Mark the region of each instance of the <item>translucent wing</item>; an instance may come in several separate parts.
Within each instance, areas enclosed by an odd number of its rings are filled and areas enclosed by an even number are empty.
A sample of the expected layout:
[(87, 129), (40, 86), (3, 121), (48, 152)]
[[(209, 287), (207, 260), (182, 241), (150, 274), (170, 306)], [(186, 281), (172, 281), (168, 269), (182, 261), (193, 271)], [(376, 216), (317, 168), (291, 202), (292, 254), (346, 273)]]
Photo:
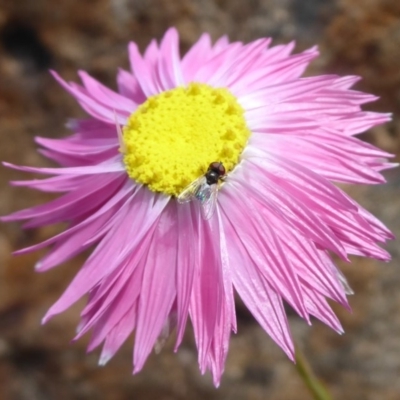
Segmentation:
[(207, 185), (205, 176), (201, 176), (191, 183), (181, 192), (177, 198), (178, 202), (181, 203), (186, 203), (191, 201), (197, 198), (197, 194), (201, 189), (204, 185)]
[(203, 218), (207, 220), (211, 218), (215, 210), (219, 185), (215, 184), (210, 185), (208, 184), (205, 176), (201, 176), (185, 188), (182, 193), (181, 192), (177, 198), (179, 203), (185, 203), (189, 202), (193, 200), (197, 200), (201, 203), (202, 214)]
[(218, 189), (219, 191), (219, 186), (218, 184), (208, 185), (206, 184), (207, 188), (204, 188), (204, 192), (205, 192), (200, 200), (201, 204), (203, 218), (206, 220), (210, 219), (214, 213), (216, 208)]

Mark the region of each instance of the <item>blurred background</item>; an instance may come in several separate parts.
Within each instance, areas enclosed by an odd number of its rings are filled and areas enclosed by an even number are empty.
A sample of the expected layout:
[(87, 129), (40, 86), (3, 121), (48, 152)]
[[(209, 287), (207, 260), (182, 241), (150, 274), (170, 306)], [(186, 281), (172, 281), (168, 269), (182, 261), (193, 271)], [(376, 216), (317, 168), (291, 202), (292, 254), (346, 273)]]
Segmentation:
[[(364, 77), (356, 88), (381, 96), (380, 100), (365, 108), (393, 113), (393, 122), (364, 134), (364, 139), (399, 156), (400, 150), (400, 2), (395, 0), (206, 0), (0, 0), (0, 160), (34, 166), (51, 165), (36, 152), (34, 136), (59, 137), (68, 134), (64, 125), (67, 118), (84, 115), (72, 98), (55, 83), (48, 73), (49, 68), (55, 69), (66, 79), (77, 80), (76, 70), (83, 69), (112, 88), (116, 88), (114, 77), (118, 67), (128, 68), (126, 46), (129, 40), (136, 41), (143, 50), (152, 37), (160, 38), (168, 26), (176, 26), (181, 36), (181, 53), (185, 52), (204, 30), (215, 39), (227, 33), (231, 40), (249, 41), (263, 36), (273, 36), (275, 44), (296, 40), (297, 52), (318, 43), (322, 55), (310, 67), (306, 74), (332, 73), (358, 75)], [(40, 253), (16, 257), (11, 256), (12, 251), (41, 241), (61, 230), (62, 226), (52, 226), (23, 232), (18, 224), (1, 224), (0, 229), (0, 400), (129, 399), (199, 399), (300, 400), (311, 398), (292, 365), (261, 329), (242, 305), (238, 304), (239, 333), (232, 336), (226, 370), (220, 388), (216, 390), (209, 375), (201, 376), (197, 366), (197, 356), (190, 327), (180, 351), (174, 355), (170, 341), (159, 355), (152, 354), (140, 375), (131, 376), (132, 339), (105, 367), (97, 367), (98, 351), (86, 356), (87, 337), (70, 345), (83, 302), (41, 327), (40, 321), (45, 312), (63, 291), (82, 263), (83, 256), (44, 274), (34, 274), (33, 267)], [(341, 265), (356, 293), (350, 300), (352, 313), (336, 307), (346, 333), (341, 337), (316, 321), (310, 327), (288, 310), (293, 334), (320, 378), (325, 382), (335, 399), (366, 400), (398, 400), (400, 396), (400, 279), (398, 244), (394, 241), (387, 246), (394, 260), (387, 264), (353, 257), (351, 265)], [(400, 171), (395, 170), (386, 172), (388, 184), (377, 187), (345, 187), (350, 194), (381, 219), (400, 237)], [(9, 187), (8, 180), (26, 179), (27, 175), (0, 167), (0, 216), (50, 199), (49, 195)]]

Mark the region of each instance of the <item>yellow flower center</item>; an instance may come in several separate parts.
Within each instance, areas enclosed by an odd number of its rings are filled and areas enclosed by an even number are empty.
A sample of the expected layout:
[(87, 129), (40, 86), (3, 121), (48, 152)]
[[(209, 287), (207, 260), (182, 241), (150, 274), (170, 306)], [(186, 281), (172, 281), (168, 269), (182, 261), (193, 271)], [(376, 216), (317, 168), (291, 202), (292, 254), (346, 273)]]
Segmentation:
[(250, 134), (245, 121), (243, 108), (239, 105), (235, 97), (226, 88), (214, 88), (206, 84), (192, 83), (187, 87), (179, 87), (148, 98), (129, 118), (123, 130), (123, 146), (125, 168), (129, 176), (136, 181), (146, 185), (153, 191), (178, 196), (186, 186), (205, 173), (212, 162), (222, 162), (228, 174), (239, 161)]

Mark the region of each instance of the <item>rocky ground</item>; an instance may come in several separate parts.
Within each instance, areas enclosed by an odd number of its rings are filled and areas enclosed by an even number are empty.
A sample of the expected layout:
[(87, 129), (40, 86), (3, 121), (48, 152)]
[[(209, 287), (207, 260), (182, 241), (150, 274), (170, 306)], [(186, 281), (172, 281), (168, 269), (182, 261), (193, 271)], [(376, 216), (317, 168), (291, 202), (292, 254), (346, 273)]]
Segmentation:
[[(197, 0), (60, 0), (0, 0), (0, 159), (21, 164), (39, 166), (48, 163), (35, 151), (34, 136), (59, 137), (67, 133), (64, 124), (67, 117), (84, 115), (77, 105), (49, 76), (48, 69), (53, 68), (69, 79), (77, 79), (76, 69), (84, 69), (111, 87), (115, 87), (114, 76), (117, 67), (127, 67), (126, 43), (130, 40), (138, 42), (142, 50), (152, 37), (160, 38), (167, 27), (175, 25), (181, 34), (183, 53), (206, 30), (215, 38), (227, 33), (231, 39), (247, 41), (264, 36), (273, 36), (276, 44), (296, 39), (298, 51), (318, 43), (322, 55), (309, 69), (308, 74), (323, 73), (356, 74), (365, 78), (357, 87), (381, 96), (380, 100), (367, 108), (394, 113), (393, 122), (367, 133), (364, 138), (398, 155), (400, 151), (400, 4), (397, 0)], [(219, 389), (214, 389), (209, 375), (201, 376), (198, 370), (192, 332), (188, 331), (183, 345), (177, 354), (173, 354), (171, 343), (158, 355), (151, 356), (142, 373), (131, 376), (131, 343), (127, 344), (105, 368), (97, 367), (98, 353), (85, 355), (86, 338), (71, 345), (81, 303), (44, 327), (39, 325), (41, 317), (67, 285), (82, 263), (83, 256), (45, 274), (34, 274), (33, 267), (40, 254), (17, 257), (9, 255), (14, 250), (42, 240), (63, 227), (52, 227), (23, 232), (18, 224), (0, 225), (0, 400), (98, 399), (103, 400), (148, 399), (301, 400), (310, 398), (292, 365), (240, 304), (238, 305), (239, 331), (232, 339), (225, 374)], [(400, 279), (398, 242), (393, 241), (387, 247), (394, 257), (389, 264), (354, 258), (352, 265), (341, 265), (357, 294), (351, 298), (352, 314), (337, 308), (347, 334), (340, 337), (318, 322), (309, 327), (294, 315), (290, 316), (293, 333), (320, 378), (327, 384), (335, 399), (352, 400), (396, 400), (400, 398)], [(351, 187), (347, 190), (400, 236), (400, 171), (387, 172), (388, 184), (380, 187)], [(23, 179), (23, 174), (0, 167), (0, 215), (42, 202), (50, 197), (38, 193), (9, 187), (7, 182), (12, 179)]]

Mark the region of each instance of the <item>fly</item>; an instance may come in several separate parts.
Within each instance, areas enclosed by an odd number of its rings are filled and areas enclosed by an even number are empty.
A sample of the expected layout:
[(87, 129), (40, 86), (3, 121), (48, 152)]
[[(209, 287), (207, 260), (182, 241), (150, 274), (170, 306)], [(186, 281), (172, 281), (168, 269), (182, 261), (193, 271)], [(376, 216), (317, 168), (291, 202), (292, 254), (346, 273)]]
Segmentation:
[(219, 186), (219, 182), (226, 177), (226, 173), (225, 168), (221, 162), (214, 162), (209, 165), (207, 172), (202, 176), (198, 178), (190, 184), (181, 192), (177, 198), (179, 203), (186, 203), (195, 199), (199, 201), (201, 205), (203, 218), (207, 220), (211, 218), (215, 211)]

